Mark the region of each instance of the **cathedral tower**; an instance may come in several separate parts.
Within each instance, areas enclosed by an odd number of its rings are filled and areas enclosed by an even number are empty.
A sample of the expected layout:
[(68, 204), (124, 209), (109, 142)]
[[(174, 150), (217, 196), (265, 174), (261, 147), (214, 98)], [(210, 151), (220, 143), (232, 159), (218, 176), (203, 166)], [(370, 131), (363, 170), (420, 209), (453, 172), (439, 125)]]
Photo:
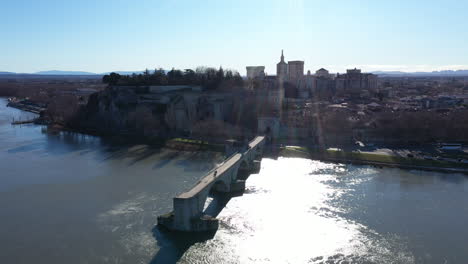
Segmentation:
[(281, 59), (279, 63), (277, 65), (277, 77), (278, 81), (283, 82), (287, 80), (288, 72), (288, 65), (284, 60), (283, 50), (282, 49), (281, 55)]

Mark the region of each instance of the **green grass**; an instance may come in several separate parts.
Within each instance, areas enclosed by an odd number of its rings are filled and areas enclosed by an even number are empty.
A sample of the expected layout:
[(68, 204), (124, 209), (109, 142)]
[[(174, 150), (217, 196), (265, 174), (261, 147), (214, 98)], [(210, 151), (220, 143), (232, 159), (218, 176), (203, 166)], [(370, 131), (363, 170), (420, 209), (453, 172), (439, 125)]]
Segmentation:
[(329, 158), (350, 160), (363, 161), (385, 163), (397, 164), (411, 166), (437, 167), (450, 168), (468, 168), (468, 164), (458, 163), (445, 161), (433, 160), (429, 160), (413, 158), (396, 156), (381, 154), (368, 153), (356, 152), (345, 152), (340, 150), (336, 150), (326, 149), (325, 156)]
[(304, 147), (292, 146), (288, 146), (281, 148), (280, 152), (282, 156), (289, 157), (296, 157), (307, 158), (311, 158), (311, 155), (309, 149)]
[(224, 152), (224, 145), (220, 144), (215, 144), (205, 141), (192, 139), (182, 138), (175, 138), (168, 141), (170, 144), (171, 142), (180, 145), (185, 145), (198, 146), (200, 151), (201, 150), (208, 150), (220, 152)]
[(209, 142), (205, 141), (192, 139), (180, 138), (175, 138), (170, 140), (172, 140), (172, 141), (185, 143), (196, 144), (202, 145), (203, 144), (209, 144)]
[(283, 148), (286, 148), (284, 149), (293, 150), (307, 152), (309, 151), (309, 149), (305, 147), (297, 146), (287, 146)]
[(346, 161), (354, 161), (374, 163), (379, 163), (396, 165), (407, 166), (433, 167), (446, 168), (457, 168), (468, 169), (468, 164), (435, 160), (429, 160), (397, 156), (376, 153), (360, 152), (348, 152), (338, 149), (328, 149), (325, 151), (312, 151), (306, 147), (294, 146), (286, 146), (281, 149), (281, 155), (289, 157), (298, 157), (324, 159), (334, 159)]

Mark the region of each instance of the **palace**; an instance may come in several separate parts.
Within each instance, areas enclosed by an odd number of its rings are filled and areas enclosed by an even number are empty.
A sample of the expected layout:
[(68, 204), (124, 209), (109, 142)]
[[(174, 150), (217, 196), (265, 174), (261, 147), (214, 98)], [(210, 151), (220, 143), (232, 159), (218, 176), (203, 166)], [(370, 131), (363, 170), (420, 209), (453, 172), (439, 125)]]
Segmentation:
[(247, 66), (247, 80), (260, 80), (264, 82), (263, 87), (277, 87), (285, 93), (281, 96), (306, 99), (314, 97), (329, 98), (338, 93), (346, 93), (352, 96), (358, 96), (364, 91), (375, 91), (377, 88), (377, 76), (370, 73), (361, 73), (361, 69), (350, 69), (344, 74), (330, 74), (328, 70), (321, 68), (314, 73), (316, 74), (311, 74), (310, 70), (304, 75), (304, 66), (305, 62), (301, 60), (295, 60), (286, 62), (283, 50), (282, 49), (280, 60), (276, 66), (276, 76), (268, 76), (265, 72), (265, 66)]

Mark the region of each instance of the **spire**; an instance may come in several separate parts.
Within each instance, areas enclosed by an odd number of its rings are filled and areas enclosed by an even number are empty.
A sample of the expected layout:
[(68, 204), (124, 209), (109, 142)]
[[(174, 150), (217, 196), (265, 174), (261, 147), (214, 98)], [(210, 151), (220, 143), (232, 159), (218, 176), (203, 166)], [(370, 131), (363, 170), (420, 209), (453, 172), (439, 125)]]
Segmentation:
[(285, 62), (284, 61), (283, 49), (281, 52), (281, 62)]

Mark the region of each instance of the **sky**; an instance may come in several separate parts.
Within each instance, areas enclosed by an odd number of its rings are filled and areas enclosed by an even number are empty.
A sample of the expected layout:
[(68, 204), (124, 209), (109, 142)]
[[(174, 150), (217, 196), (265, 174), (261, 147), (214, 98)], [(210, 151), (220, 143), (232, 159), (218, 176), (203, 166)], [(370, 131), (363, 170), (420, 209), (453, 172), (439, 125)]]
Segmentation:
[(359, 67), (366, 71), (393, 70), (408, 71), (420, 71), (468, 69), (468, 0), (361, 0), (197, 0), (142, 0), (138, 1), (104, 0), (0, 0), (0, 71), (7, 71), (29, 73), (47, 70), (65, 70), (101, 72), (162, 68), (167, 69), (175, 68), (182, 69), (204, 66), (230, 68), (245, 74), (245, 66), (265, 65), (267, 74), (274, 74), (283, 48), (286, 60), (305, 60), (305, 70), (314, 71), (322, 67), (334, 72), (342, 72), (349, 68)]

